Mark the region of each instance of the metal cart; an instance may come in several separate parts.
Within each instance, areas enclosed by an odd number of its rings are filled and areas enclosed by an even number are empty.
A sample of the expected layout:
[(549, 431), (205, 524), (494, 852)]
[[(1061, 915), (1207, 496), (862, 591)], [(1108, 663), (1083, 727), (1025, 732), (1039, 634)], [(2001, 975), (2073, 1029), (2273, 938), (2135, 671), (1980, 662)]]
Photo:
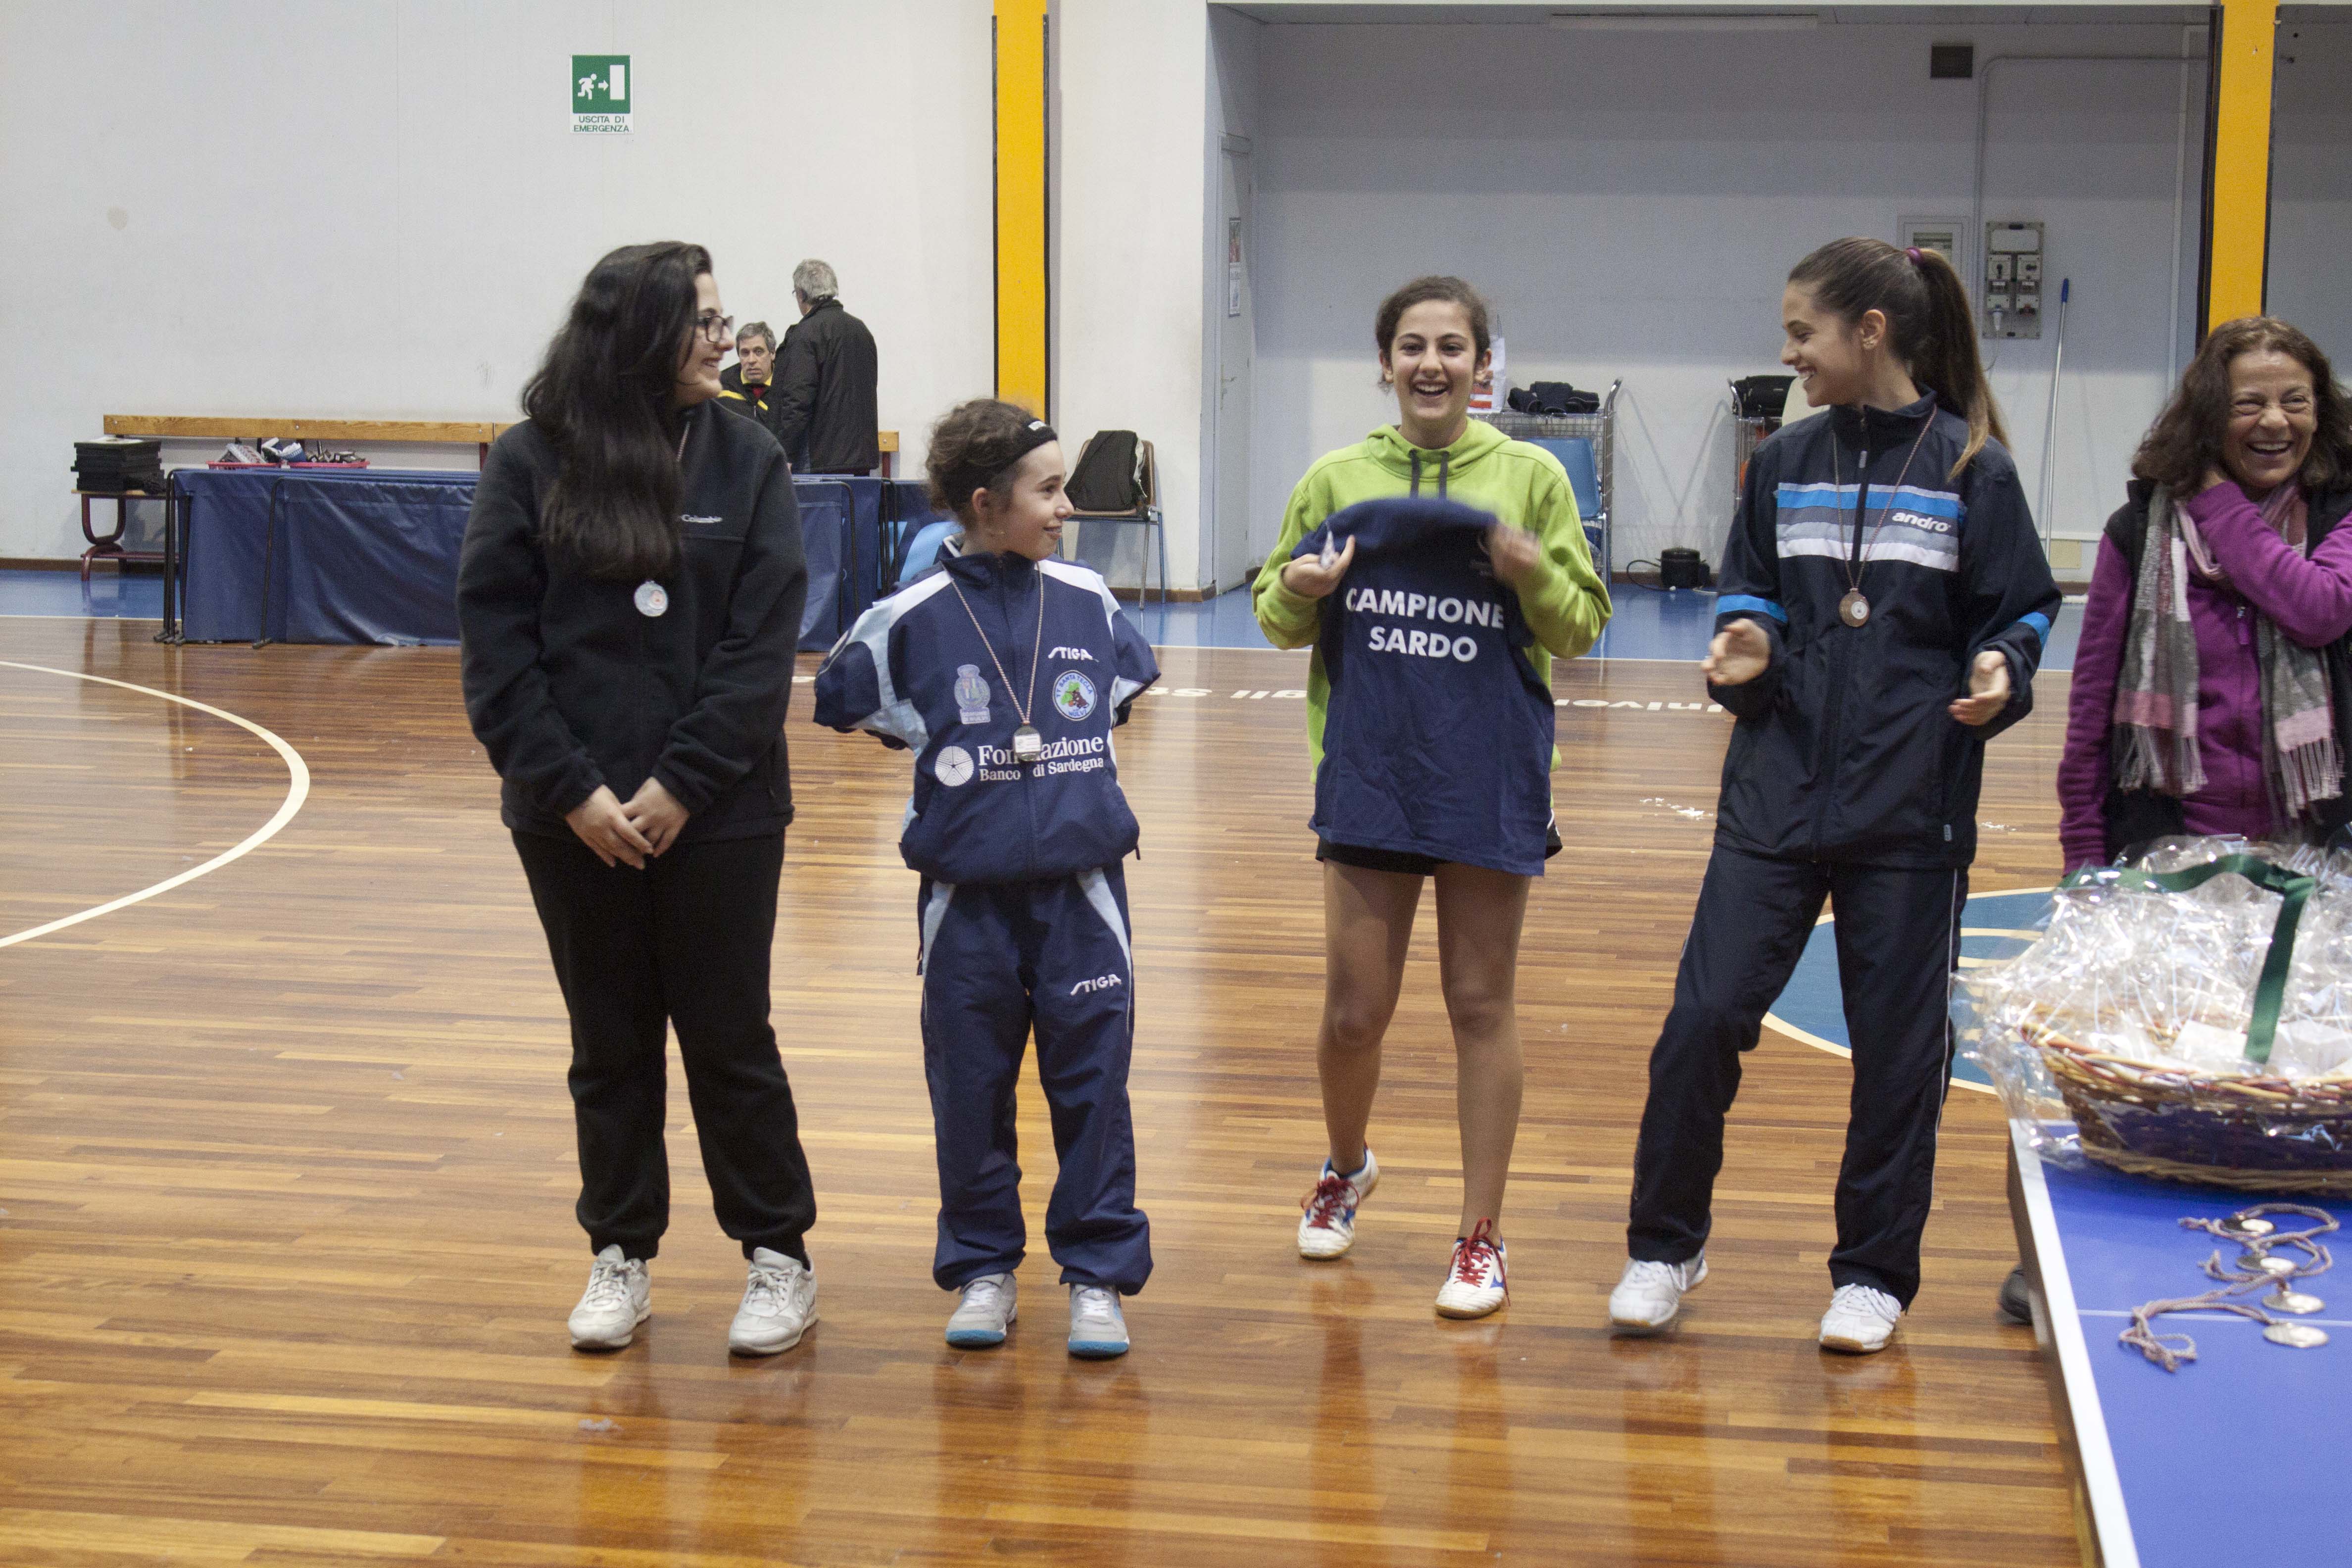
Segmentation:
[(1782, 426), (1782, 414), (1793, 376), (1768, 374), (1729, 380), (1735, 442), (1732, 506), (1735, 516), (1749, 458), (1763, 439)]
[[(1568, 415), (1537, 415), (1506, 409), (1473, 416), (1492, 425), (1506, 437), (1544, 446), (1560, 458), (1576, 488), (1580, 510), (1597, 569), (1606, 574), (1612, 567), (1613, 467), (1614, 405), (1622, 384), (1622, 377), (1614, 380), (1602, 396), (1597, 412)], [(1585, 442), (1582, 452), (1568, 443)]]

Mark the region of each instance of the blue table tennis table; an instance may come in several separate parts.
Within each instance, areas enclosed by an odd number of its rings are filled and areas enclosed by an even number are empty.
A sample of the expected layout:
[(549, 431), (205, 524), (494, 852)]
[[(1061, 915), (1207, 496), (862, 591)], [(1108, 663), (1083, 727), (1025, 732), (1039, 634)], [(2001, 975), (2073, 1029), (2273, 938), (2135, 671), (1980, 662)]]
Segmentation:
[[(2312, 1350), (2287, 1349), (2263, 1340), (2262, 1324), (2232, 1314), (2188, 1312), (2157, 1319), (2156, 1330), (2193, 1335), (2198, 1359), (2169, 1373), (2119, 1340), (2134, 1308), (2154, 1300), (2194, 1296), (2215, 1287), (2198, 1267), (2218, 1247), (2228, 1265), (2235, 1249), (2179, 1223), (2186, 1215), (2223, 1216), (2263, 1197), (2047, 1164), (2032, 1150), (2025, 1125), (2011, 1122), (2010, 1194), (2021, 1255), (2034, 1289), (2035, 1331), (2046, 1356), (2059, 1428), (2068, 1454), (2084, 1563), (2105, 1568), (2200, 1568), (2273, 1559), (2303, 1565), (2352, 1564), (2352, 1266), (2312, 1278), (2301, 1287), (2327, 1302), (2317, 1315), (2297, 1320), (2326, 1330), (2331, 1342)], [(2294, 1199), (2329, 1211), (2347, 1230), (2327, 1239), (2352, 1247), (2352, 1202)]]

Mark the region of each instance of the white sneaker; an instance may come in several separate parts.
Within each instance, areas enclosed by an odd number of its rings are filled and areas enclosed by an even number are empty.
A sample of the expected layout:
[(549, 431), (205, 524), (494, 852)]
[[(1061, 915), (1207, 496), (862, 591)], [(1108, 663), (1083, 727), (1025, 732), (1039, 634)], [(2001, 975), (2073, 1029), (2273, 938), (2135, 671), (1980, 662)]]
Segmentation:
[(1436, 1298), (1436, 1312), (1448, 1318), (1471, 1319), (1489, 1315), (1502, 1307), (1508, 1297), (1506, 1272), (1507, 1247), (1494, 1237), (1492, 1220), (1481, 1219), (1468, 1237), (1457, 1239), (1449, 1272)]
[(1869, 1287), (1851, 1284), (1838, 1287), (1821, 1322), (1819, 1343), (1825, 1349), (1853, 1354), (1874, 1353), (1886, 1347), (1904, 1308), (1890, 1295)]
[(585, 1290), (568, 1319), (568, 1329), (573, 1348), (583, 1350), (619, 1350), (632, 1343), (635, 1328), (649, 1317), (649, 1271), (645, 1260), (624, 1258), (620, 1245), (613, 1243), (595, 1255)]
[(791, 1349), (799, 1342), (808, 1325), (815, 1321), (816, 1286), (812, 1269), (796, 1259), (769, 1248), (756, 1247), (749, 1262), (746, 1291), (730, 1329), (729, 1351), (740, 1355), (770, 1355)]
[(1367, 1146), (1363, 1168), (1351, 1174), (1338, 1173), (1327, 1157), (1314, 1189), (1301, 1202), (1303, 1214), (1298, 1229), (1298, 1249), (1303, 1258), (1328, 1259), (1343, 1256), (1352, 1245), (1357, 1207), (1376, 1187), (1379, 1176), (1378, 1163)]
[(1622, 1279), (1610, 1296), (1609, 1310), (1612, 1330), (1621, 1334), (1639, 1336), (1656, 1334), (1670, 1327), (1678, 1314), (1683, 1296), (1704, 1281), (1708, 1272), (1704, 1252), (1681, 1264), (1629, 1259)]
[(1129, 1339), (1116, 1290), (1104, 1287), (1076, 1285), (1071, 1286), (1069, 1354), (1085, 1359), (1108, 1359), (1125, 1355), (1129, 1350)]
[(946, 1343), (956, 1348), (988, 1348), (1003, 1344), (1008, 1326), (1017, 1319), (1017, 1289), (1014, 1275), (1008, 1272), (979, 1276), (963, 1286), (961, 1301), (950, 1318), (945, 1331)]

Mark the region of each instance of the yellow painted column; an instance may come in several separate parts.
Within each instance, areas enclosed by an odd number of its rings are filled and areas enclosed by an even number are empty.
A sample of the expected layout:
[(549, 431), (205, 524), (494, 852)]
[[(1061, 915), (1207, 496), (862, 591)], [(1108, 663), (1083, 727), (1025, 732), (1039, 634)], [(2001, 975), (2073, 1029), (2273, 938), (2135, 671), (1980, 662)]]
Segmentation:
[(2273, 94), (2277, 0), (2222, 0), (2214, 131), (2206, 330), (2227, 321), (2263, 313), (2269, 213)]
[(1046, 36), (1047, 0), (994, 0), (994, 143), (997, 396), (1045, 415), (1048, 389)]

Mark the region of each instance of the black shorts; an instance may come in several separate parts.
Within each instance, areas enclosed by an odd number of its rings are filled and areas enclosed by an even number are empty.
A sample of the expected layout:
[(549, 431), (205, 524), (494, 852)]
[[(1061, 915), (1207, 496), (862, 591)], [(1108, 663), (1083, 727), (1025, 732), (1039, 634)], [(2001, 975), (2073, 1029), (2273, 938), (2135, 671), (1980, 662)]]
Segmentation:
[[(1315, 858), (1358, 868), (1397, 874), (1425, 876), (1433, 874), (1442, 861), (1423, 855), (1336, 843), (1318, 837)], [(1546, 859), (1559, 853), (1563, 846), (1555, 823), (1547, 824)]]

